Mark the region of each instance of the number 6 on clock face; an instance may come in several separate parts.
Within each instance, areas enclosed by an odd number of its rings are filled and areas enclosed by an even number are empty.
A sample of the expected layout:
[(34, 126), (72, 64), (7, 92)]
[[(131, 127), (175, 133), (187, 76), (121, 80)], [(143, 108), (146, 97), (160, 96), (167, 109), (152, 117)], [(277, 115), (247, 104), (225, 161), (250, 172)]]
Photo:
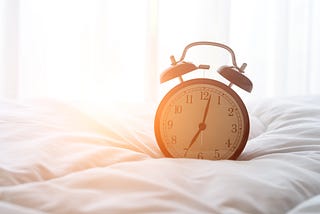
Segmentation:
[(247, 111), (241, 99), (231, 88), (220, 82), (209, 79), (194, 79), (182, 83), (172, 89), (163, 99), (157, 109), (154, 126), (156, 138), (160, 148), (167, 157), (173, 157), (207, 159), (213, 160), (226, 159), (236, 159), (244, 149), (248, 138), (249, 128), (249, 119)]

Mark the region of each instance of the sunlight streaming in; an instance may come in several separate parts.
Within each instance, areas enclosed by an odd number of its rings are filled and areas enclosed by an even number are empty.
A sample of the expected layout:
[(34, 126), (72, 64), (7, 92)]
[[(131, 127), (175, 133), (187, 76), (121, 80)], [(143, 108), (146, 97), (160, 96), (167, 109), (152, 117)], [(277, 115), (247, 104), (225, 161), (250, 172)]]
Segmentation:
[[(21, 3), (23, 13), (21, 17), (23, 37), (20, 38), (22, 46), (23, 56), (20, 63), (22, 84), (20, 90), (20, 97), (47, 96), (63, 99), (88, 102), (101, 101), (109, 102), (111, 100), (142, 101), (144, 97), (145, 83), (145, 60), (146, 56), (147, 4), (145, 0), (133, 1), (124, 0), (97, 2), (99, 1), (63, 1), (63, 8), (60, 1), (44, 1), (34, 0)], [(33, 81), (34, 76), (37, 75), (39, 80)], [(33, 76), (29, 76), (32, 69)]]

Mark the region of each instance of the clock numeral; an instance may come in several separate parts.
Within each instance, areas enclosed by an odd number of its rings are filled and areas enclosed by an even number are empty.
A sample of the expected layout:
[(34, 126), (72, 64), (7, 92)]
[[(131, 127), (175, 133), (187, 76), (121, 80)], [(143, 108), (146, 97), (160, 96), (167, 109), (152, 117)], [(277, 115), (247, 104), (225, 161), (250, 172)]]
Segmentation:
[(186, 157), (189, 149), (188, 148), (184, 148), (184, 157)]
[(200, 151), (197, 155), (197, 158), (200, 159), (204, 159), (204, 155), (203, 157), (204, 154), (201, 152)]
[(214, 154), (214, 155), (216, 159), (220, 159), (221, 156), (220, 155), (219, 149), (215, 149)]
[(170, 129), (173, 127), (173, 121), (172, 120), (168, 120), (167, 123), (167, 128)]
[(203, 92), (202, 90), (201, 93), (200, 99), (203, 100), (209, 100), (210, 95), (209, 92), (205, 91)]
[(177, 140), (176, 136), (175, 135), (171, 137), (171, 142), (172, 144), (176, 144)]
[(227, 139), (229, 140), (225, 143), (227, 147), (227, 149), (229, 149), (230, 151), (234, 151), (236, 148), (236, 146), (232, 145), (230, 139)]
[(225, 143), (228, 149), (229, 148), (231, 147), (231, 142), (229, 138), (226, 143)]
[(228, 116), (234, 116), (234, 108), (228, 108), (228, 113), (229, 111)]
[(193, 96), (191, 95), (186, 95), (186, 103), (188, 104), (192, 104), (193, 100)]
[(182, 105), (175, 105), (175, 109), (174, 112), (175, 114), (182, 113)]
[(232, 124), (232, 128), (231, 131), (232, 133), (236, 133), (238, 130), (237, 124)]

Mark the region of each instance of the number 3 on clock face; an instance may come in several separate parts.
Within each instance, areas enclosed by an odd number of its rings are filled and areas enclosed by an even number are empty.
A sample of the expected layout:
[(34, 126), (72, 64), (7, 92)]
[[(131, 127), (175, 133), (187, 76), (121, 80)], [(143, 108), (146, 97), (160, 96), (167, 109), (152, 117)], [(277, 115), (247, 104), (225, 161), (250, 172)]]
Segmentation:
[(157, 110), (154, 125), (156, 138), (161, 151), (168, 157), (208, 159), (212, 160), (227, 159), (236, 159), (244, 149), (248, 138), (249, 128), (249, 120), (246, 108), (239, 96), (229, 87), (220, 82), (209, 79), (194, 79), (182, 83), (172, 89), (162, 100)]

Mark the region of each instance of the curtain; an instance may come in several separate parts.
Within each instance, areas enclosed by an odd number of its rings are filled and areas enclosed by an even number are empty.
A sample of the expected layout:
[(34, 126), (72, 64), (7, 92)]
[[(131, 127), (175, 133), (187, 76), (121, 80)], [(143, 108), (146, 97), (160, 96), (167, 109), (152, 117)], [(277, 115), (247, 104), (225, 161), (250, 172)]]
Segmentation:
[(318, 82), (320, 79), (320, 64), (318, 59), (320, 55), (320, 2), (315, 0), (299, 1), (301, 0), (272, 0), (270, 1), (240, 1), (234, 1), (231, 7), (231, 23), (230, 40), (232, 45), (244, 59), (248, 61), (248, 76), (250, 74), (255, 85), (255, 92), (252, 94), (259, 97), (272, 96), (281, 96), (313, 94), (319, 94), (320, 90)]
[[(244, 99), (248, 98), (313, 94), (320, 93), (320, 63), (318, 59), (320, 55), (320, 2), (316, 0), (238, 0), (109, 0), (30, 0), (26, 1), (16, 0), (0, 0), (0, 97), (17, 99), (45, 97), (84, 102), (102, 101), (107, 103), (114, 100), (127, 101), (158, 101), (169, 89), (178, 84), (178, 79), (159, 85), (159, 74), (170, 65), (170, 54), (179, 59), (185, 45), (197, 41), (213, 41), (226, 44), (234, 50), (238, 64), (247, 63), (246, 74), (254, 84), (253, 92), (249, 94), (233, 87)], [(215, 71), (222, 65), (230, 64), (230, 56), (222, 49), (211, 47), (195, 47), (189, 50), (186, 60), (198, 64), (211, 64), (210, 71), (195, 71), (186, 78), (207, 77), (226, 82)]]

